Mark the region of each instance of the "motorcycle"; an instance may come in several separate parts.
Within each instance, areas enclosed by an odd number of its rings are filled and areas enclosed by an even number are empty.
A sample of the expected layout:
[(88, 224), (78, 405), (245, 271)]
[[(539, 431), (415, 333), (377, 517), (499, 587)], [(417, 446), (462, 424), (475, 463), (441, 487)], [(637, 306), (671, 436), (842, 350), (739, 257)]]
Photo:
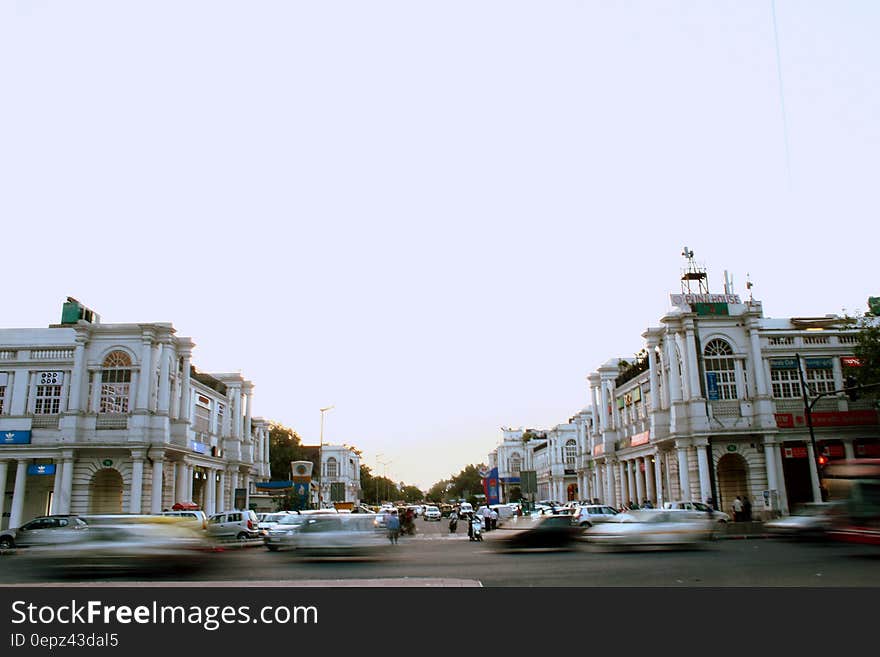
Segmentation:
[(471, 523), (470, 540), (473, 541), (482, 541), (482, 523), (479, 517), (475, 517)]

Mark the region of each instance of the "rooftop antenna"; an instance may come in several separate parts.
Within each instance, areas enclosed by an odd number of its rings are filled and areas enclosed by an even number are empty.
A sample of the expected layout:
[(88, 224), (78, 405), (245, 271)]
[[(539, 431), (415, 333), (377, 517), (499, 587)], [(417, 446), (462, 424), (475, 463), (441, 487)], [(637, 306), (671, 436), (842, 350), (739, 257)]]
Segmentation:
[[(683, 271), (681, 279), (682, 291), (683, 294), (709, 294), (708, 281), (707, 273), (705, 267), (697, 266), (694, 260), (694, 252), (684, 245), (682, 254), (687, 260), (687, 267)], [(693, 285), (697, 286), (696, 290), (693, 289)]]

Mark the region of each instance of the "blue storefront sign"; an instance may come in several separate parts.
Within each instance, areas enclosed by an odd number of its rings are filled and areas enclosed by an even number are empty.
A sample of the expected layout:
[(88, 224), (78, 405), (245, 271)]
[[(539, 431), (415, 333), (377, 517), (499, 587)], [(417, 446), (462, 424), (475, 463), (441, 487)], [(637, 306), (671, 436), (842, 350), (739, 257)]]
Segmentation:
[(191, 449), (195, 451), (200, 454), (207, 454), (208, 448), (206, 444), (194, 441), (191, 441)]
[(31, 444), (31, 431), (29, 430), (24, 431), (19, 430), (17, 431), (4, 431), (0, 432), (0, 444), (4, 445), (15, 444)]
[(706, 372), (707, 384), (707, 395), (709, 400), (719, 400), (719, 392), (716, 372)]
[(56, 472), (56, 464), (30, 464), (27, 469), (27, 475), (54, 475)]

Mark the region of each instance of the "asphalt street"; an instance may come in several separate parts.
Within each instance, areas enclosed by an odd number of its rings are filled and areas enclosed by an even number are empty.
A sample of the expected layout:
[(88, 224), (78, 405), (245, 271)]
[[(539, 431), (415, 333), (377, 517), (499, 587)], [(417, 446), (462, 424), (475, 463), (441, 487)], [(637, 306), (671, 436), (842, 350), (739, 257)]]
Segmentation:
[[(270, 552), (258, 544), (243, 548), (233, 547), (211, 555), (210, 567), (179, 579), (183, 583), (199, 581), (201, 585), (243, 583), (247, 585), (395, 586), (574, 587), (880, 587), (880, 552), (877, 548), (830, 543), (798, 542), (756, 537), (713, 541), (698, 549), (657, 549), (634, 551), (601, 551), (581, 542), (568, 551), (541, 550), (501, 554), (495, 547), (506, 531), (501, 529), (488, 533), (482, 544), (469, 541), (464, 530), (450, 536), (445, 522), (418, 522), (417, 536), (403, 537), (398, 545), (389, 545), (380, 559), (365, 561), (337, 560), (302, 561), (294, 552)], [(8, 585), (47, 582), (40, 574), (17, 567), (19, 555), (5, 555), (0, 558), (0, 583)], [(101, 576), (88, 581), (130, 583), (130, 578)], [(151, 582), (167, 585), (173, 581), (158, 574)]]

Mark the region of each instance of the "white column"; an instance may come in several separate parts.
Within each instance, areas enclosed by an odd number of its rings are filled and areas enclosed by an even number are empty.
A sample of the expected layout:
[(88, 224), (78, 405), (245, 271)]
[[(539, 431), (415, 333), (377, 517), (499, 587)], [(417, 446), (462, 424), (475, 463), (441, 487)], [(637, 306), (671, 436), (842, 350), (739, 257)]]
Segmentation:
[[(55, 459), (56, 468), (54, 477), (52, 501), (50, 511), (51, 514), (60, 514), (61, 496), (63, 469), (64, 465), (62, 459)], [(5, 489), (0, 486), (0, 495), (5, 496)], [(0, 517), (2, 517), (2, 509), (0, 509)]]
[(646, 459), (642, 458), (634, 460), (634, 467), (636, 487), (637, 504), (641, 505), (645, 498), (644, 473), (641, 469)]
[(178, 370), (179, 364), (179, 359), (175, 353), (172, 363), (173, 371), (172, 370), (173, 384), (171, 392), (170, 407), (170, 417), (175, 420), (179, 418), (181, 387), (181, 375)]
[(160, 372), (158, 402), (157, 409), (160, 414), (168, 415), (170, 407), (171, 384), (170, 373), (170, 357), (169, 359), (170, 344), (168, 340), (164, 340), (161, 345), (160, 358)]
[(138, 388), (136, 404), (136, 410), (146, 411), (149, 407), (150, 403), (150, 385), (152, 366), (152, 355), (153, 353), (150, 335), (143, 335), (142, 340), (141, 359), (140, 368), (138, 376)]
[(682, 393), (681, 399), (686, 401), (691, 399), (694, 395), (691, 391), (691, 387), (689, 375), (689, 366), (687, 350), (684, 339), (680, 333), (675, 333), (674, 337), (681, 364), (681, 371), (679, 377)]
[(186, 496), (185, 501), (193, 501), (193, 466), (190, 464), (186, 464), (185, 469), (185, 482)]
[(809, 461), (810, 475), (813, 493), (814, 502), (821, 502), (822, 500), (820, 484), (818, 476), (815, 452), (813, 448), (812, 443), (808, 441), (807, 444), (807, 449)]
[(216, 471), (212, 468), (207, 468), (206, 493), (205, 510), (208, 515), (214, 514), (216, 511), (216, 493), (217, 479)]
[(650, 339), (647, 343), (647, 351), (649, 367), (649, 378), (651, 390), (651, 395), (652, 411), (656, 411), (661, 410), (662, 404), (659, 381), (659, 375), (656, 361), (657, 355), (655, 351), (657, 344), (656, 339)]
[(253, 392), (252, 388), (249, 387), (245, 389), (246, 401), (245, 428), (245, 437), (249, 442), (252, 438), (252, 414)]
[(654, 460), (654, 455), (644, 457), (645, 469), (644, 476), (645, 474), (646, 494), (648, 499), (654, 504), (659, 505), (655, 487)]
[(690, 386), (690, 399), (696, 399), (701, 397), (701, 392), (699, 366), (699, 355), (697, 354), (694, 328), (691, 320), (687, 320), (686, 329), (687, 363)]
[(626, 498), (627, 494), (627, 483), (625, 473), (626, 465), (624, 461), (618, 461), (619, 490), (620, 492), (620, 506), (625, 506), (627, 502)]
[(250, 474), (243, 476), (243, 486), (245, 490), (245, 498), (244, 509), (249, 509), (250, 482)]
[(751, 351), (751, 358), (753, 365), (753, 371), (755, 384), (758, 396), (769, 396), (769, 390), (766, 379), (764, 365), (761, 353), (759, 332), (757, 319), (752, 319), (749, 325), (749, 332)]
[(672, 335), (667, 337), (666, 341), (669, 378), (667, 388), (670, 405), (682, 400), (682, 383), (679, 368), (679, 358), (677, 354), (677, 342)]
[(628, 495), (629, 499), (638, 504), (639, 503), (636, 487), (636, 481), (635, 460), (631, 459), (627, 461), (627, 477)]
[[(764, 437), (764, 448), (768, 485), (768, 489), (772, 495), (772, 491), (777, 491), (777, 499), (779, 488), (777, 473), (776, 444), (770, 441), (769, 437)], [(779, 509), (771, 507), (771, 511), (779, 511)]]
[(158, 409), (159, 383), (156, 378), (156, 373), (160, 366), (160, 359), (163, 354), (163, 345), (157, 341), (153, 346), (152, 352), (150, 373), (149, 380), (149, 409), (155, 413)]
[(130, 494), (129, 514), (142, 514), (144, 456), (142, 452), (132, 452), (132, 474)]
[(679, 476), (679, 482), (681, 499), (685, 501), (689, 501), (691, 496), (690, 487), (688, 465), (688, 454), (689, 446), (685, 445), (679, 445), (676, 440), (676, 449), (678, 454)]
[(707, 450), (708, 443), (697, 443), (696, 447), (698, 459), (700, 494), (700, 502), (712, 497), (711, 490), (710, 467), (708, 459)]
[(8, 460), (0, 460), (0, 528), (2, 528), (2, 519), (5, 511), (6, 489), (8, 470)]
[(82, 335), (77, 335), (74, 351), (74, 361), (71, 376), (67, 407), (69, 412), (79, 412), (82, 408), (82, 382), (84, 375), (84, 344), (86, 337)]
[(27, 461), (20, 458), (17, 462), (16, 476), (11, 511), (8, 528), (12, 529), (20, 527), (22, 523), (22, 519), (26, 486), (27, 466)]
[(218, 512), (222, 512), (230, 508), (226, 501), (226, 469), (220, 469), (219, 495), (217, 504), (218, 506)]
[(153, 468), (152, 485), (151, 508), (151, 513), (156, 514), (160, 513), (162, 510), (163, 486), (163, 467), (164, 451), (153, 451)]
[(186, 489), (186, 466), (183, 460), (177, 462), (175, 468), (176, 472), (175, 479), (175, 484), (174, 503), (178, 502), (189, 501)]
[(62, 475), (62, 483), (60, 493), (60, 503), (61, 513), (69, 514), (71, 511), (72, 489), (73, 481), (74, 457), (72, 452), (67, 452), (63, 454), (64, 461)]
[(610, 461), (606, 460), (605, 467), (605, 477), (606, 503), (616, 508), (618, 506), (614, 482), (613, 464)]
[[(91, 400), (89, 409), (90, 413), (97, 414), (100, 410), (102, 375), (102, 370), (95, 370), (90, 372), (91, 378)], [(130, 388), (134, 390), (134, 385)]]
[(189, 421), (191, 389), (191, 353), (185, 350), (182, 354), (183, 360), (182, 383), (180, 401), (180, 406), (178, 416), (180, 420)]
[(654, 472), (655, 484), (655, 489), (657, 506), (661, 507), (666, 500), (666, 496), (664, 492), (663, 477), (664, 468), (663, 465), (664, 453), (658, 450), (655, 454)]

